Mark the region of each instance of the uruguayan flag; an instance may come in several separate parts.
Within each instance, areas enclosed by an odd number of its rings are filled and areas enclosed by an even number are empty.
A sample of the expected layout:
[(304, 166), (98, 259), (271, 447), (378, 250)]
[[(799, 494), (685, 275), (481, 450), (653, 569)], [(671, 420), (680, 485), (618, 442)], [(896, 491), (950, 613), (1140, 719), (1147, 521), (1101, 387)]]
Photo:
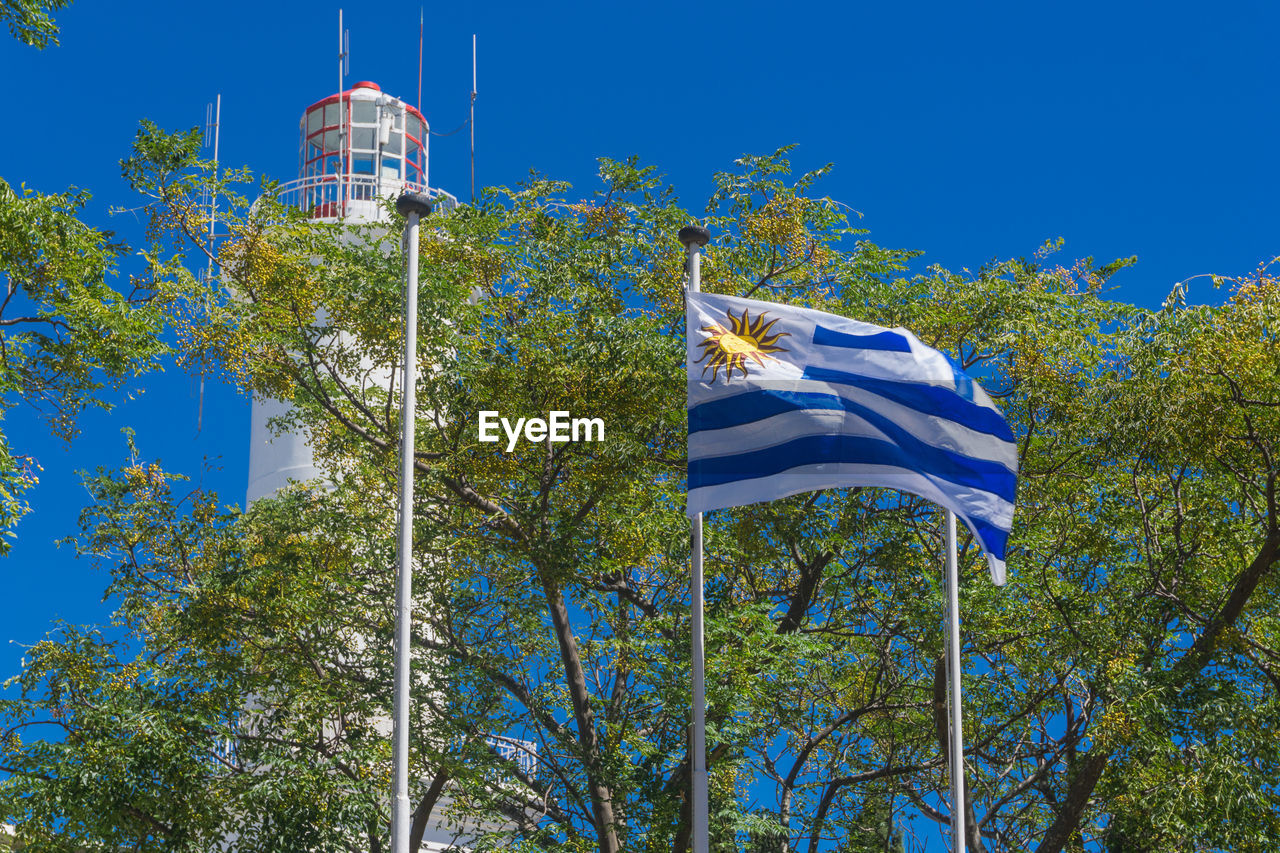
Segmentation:
[(888, 487), (916, 494), (951, 510), (966, 523), (986, 553), (995, 584), (1005, 583), (1005, 549), (1013, 518), (1016, 477), (1016, 444), (1007, 422), (986, 393), (944, 354), (925, 345), (905, 329), (888, 329), (809, 309), (706, 293), (687, 294), (688, 443), (688, 514), (764, 501), (822, 488), (861, 486)]

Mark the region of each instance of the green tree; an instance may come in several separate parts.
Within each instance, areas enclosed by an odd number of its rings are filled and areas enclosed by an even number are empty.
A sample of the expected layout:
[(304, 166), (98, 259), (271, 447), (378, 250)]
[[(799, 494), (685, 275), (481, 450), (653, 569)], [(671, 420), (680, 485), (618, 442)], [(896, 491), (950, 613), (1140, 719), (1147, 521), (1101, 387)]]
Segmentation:
[[(90, 194), (78, 188), (47, 194), (0, 180), (0, 420), (21, 401), (43, 414), (54, 434), (68, 441), (77, 433), (77, 416), (88, 406), (110, 408), (110, 394), (141, 374), (158, 368), (170, 349), (161, 337), (179, 288), (199, 285), (187, 275), (176, 281), (164, 273), (177, 268), (153, 264), (121, 285), (119, 263), (130, 251), (112, 233), (86, 224), (80, 218)], [(8, 553), (16, 520), (30, 510), (23, 493), (36, 481), (39, 462), (11, 445), (0, 430), (0, 554)], [(67, 5), (66, 0), (3, 0), (0, 15), (17, 39), (40, 48), (56, 43), (57, 27), (50, 14)]]
[[(1130, 262), (1055, 264), (1053, 248), (975, 271), (906, 273), (912, 253), (875, 247), (846, 219), (845, 208), (812, 192), (824, 169), (791, 181), (785, 149), (721, 173), (703, 219), (716, 237), (704, 256), (704, 289), (787, 301), (912, 331), (960, 359), (999, 399), (1019, 438), (1021, 475), (1007, 589), (994, 589), (973, 543), (962, 542), (968, 838), (972, 850), (1273, 850), (1280, 840), (1273, 804), (1280, 778), (1273, 732), (1280, 707), (1275, 437), (1280, 435), (1280, 282), (1266, 267), (1232, 281), (1223, 305), (1190, 307), (1178, 293), (1158, 312), (1104, 299), (1107, 278)], [(688, 849), (688, 531), (682, 503), (685, 429), (679, 228), (691, 218), (651, 168), (602, 160), (600, 190), (575, 201), (566, 185), (540, 179), (430, 220), (423, 242), (416, 474), (413, 774), (416, 825), (453, 820), (471, 847), (575, 851)], [(163, 473), (138, 463), (96, 476), (80, 546), (106, 566), (134, 645), (130, 683), (101, 677), (111, 666), (70, 632), (33, 651), (20, 698), (6, 704), (0, 809), (47, 849), (128, 841), (138, 849), (199, 849), (230, 827), (245, 850), (380, 850), (385, 841), (398, 397), (378, 377), (394, 374), (400, 346), (401, 266), (396, 228), (326, 226), (276, 206), (268, 196), (252, 207), (237, 199), (220, 258), (230, 293), (193, 306), (182, 333), (189, 364), (224, 370), (245, 389), (292, 401), (281, 428), (307, 427), (331, 478), (234, 512), (206, 494), (176, 500)], [(938, 517), (931, 505), (903, 494), (859, 488), (712, 513), (707, 523), (708, 730), (715, 848), (872, 851), (907, 846), (910, 820), (948, 819)], [(128, 174), (155, 201), (156, 225), (187, 233), (204, 168), (181, 140), (145, 129)], [(558, 409), (606, 421), (603, 443), (493, 445), (477, 438), (478, 411), (530, 418)], [(113, 696), (132, 703), (170, 748), (136, 748), (99, 712)], [(69, 731), (63, 742), (14, 738), (43, 721)], [(68, 703), (63, 682), (78, 677), (108, 693)], [(93, 786), (74, 768), (105, 754)], [(530, 743), (537, 766), (510, 760)]]
[(8, 28), (11, 35), (24, 43), (41, 49), (52, 44), (57, 46), (59, 29), (52, 16), (53, 13), (69, 5), (72, 0), (0, 0), (0, 19)]

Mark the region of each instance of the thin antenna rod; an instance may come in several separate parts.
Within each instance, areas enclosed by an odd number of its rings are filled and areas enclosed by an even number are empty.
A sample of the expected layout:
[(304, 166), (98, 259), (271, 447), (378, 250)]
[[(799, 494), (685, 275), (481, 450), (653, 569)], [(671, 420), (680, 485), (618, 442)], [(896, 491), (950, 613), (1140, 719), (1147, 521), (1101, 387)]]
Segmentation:
[[(206, 272), (206, 287), (211, 286), (213, 278), (214, 254), (214, 242), (216, 231), (216, 220), (217, 182), (219, 154), (221, 94), (216, 95), (216, 106), (212, 112), (213, 169), (212, 172), (213, 184), (210, 189), (208, 241), (208, 251), (209, 255)], [(196, 435), (198, 436), (202, 430), (205, 378), (202, 372), (200, 379)], [(210, 130), (209, 121), (210, 110), (207, 106), (206, 138)]]
[[(213, 176), (216, 182), (219, 160), (220, 118), (221, 94), (216, 95), (216, 106), (214, 114), (213, 131)], [(216, 221), (216, 203), (217, 197), (216, 190), (211, 191), (210, 205), (209, 242), (210, 252), (212, 252)], [(211, 256), (209, 260), (209, 269), (212, 270), (213, 260)]]
[(349, 37), (343, 25), (343, 10), (339, 8), (339, 51), (338, 60), (339, 82), (337, 101), (338, 111), (339, 143), (338, 196), (340, 216), (345, 217), (346, 211), (347, 157), (346, 145), (347, 127), (346, 111), (342, 94), (345, 86), (345, 69), (349, 69)]
[(475, 188), (475, 102), (477, 93), (476, 72), (476, 35), (473, 33), (473, 83), (470, 98), (470, 159), (471, 181), (471, 202), (474, 207), (476, 197)]
[(420, 20), (419, 43), (418, 66), (418, 81), (417, 108), (421, 118), (422, 75), (423, 37), (423, 7), (420, 6)]

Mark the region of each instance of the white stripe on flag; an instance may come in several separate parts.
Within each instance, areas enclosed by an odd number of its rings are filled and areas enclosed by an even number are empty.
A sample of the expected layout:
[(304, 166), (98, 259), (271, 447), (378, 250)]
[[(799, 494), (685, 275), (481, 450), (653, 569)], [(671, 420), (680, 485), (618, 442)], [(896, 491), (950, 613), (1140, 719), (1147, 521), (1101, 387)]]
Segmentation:
[[(998, 526), (1011, 526), (1014, 506), (994, 495), (971, 489), (949, 489), (946, 493), (924, 475), (891, 466), (858, 466), (839, 463), (799, 466), (772, 476), (700, 488), (688, 494), (688, 514), (769, 501), (807, 492), (830, 488), (867, 487), (889, 488), (916, 495), (951, 510), (968, 525), (980, 545), (978, 533), (969, 520), (969, 516), (984, 517)], [(987, 559), (993, 582), (1000, 586), (1005, 584), (1005, 562), (987, 553)]]

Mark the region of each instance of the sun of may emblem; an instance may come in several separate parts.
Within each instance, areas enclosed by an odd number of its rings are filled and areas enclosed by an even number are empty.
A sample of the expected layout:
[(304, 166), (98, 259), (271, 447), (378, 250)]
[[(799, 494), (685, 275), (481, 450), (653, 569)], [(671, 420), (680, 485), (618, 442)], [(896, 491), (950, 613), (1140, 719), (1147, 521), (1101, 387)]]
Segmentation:
[(786, 348), (777, 345), (778, 338), (791, 335), (787, 332), (770, 333), (778, 318), (765, 322), (767, 313), (763, 312), (753, 319), (749, 317), (748, 312), (745, 308), (740, 318), (733, 315), (732, 311), (725, 312), (730, 327), (715, 324), (701, 327), (701, 331), (710, 335), (698, 345), (703, 348), (702, 356), (696, 363), (707, 362), (703, 369), (703, 377), (709, 369), (712, 373), (711, 382), (715, 383), (721, 366), (725, 371), (725, 382), (731, 381), (735, 369), (740, 371), (744, 377), (748, 375), (746, 363), (750, 358), (763, 367), (767, 358), (772, 359), (771, 353), (786, 352)]

